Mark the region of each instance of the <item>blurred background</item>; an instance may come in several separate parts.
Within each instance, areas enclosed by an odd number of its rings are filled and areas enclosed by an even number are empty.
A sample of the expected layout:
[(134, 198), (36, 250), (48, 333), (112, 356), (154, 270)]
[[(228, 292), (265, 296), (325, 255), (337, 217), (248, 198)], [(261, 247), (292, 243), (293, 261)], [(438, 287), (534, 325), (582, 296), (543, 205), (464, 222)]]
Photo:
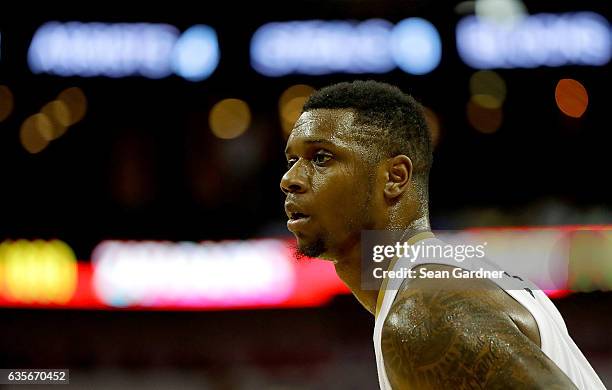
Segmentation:
[(372, 389), (378, 386), (372, 342), (373, 318), (353, 299), (327, 262), (294, 258), (278, 183), (287, 166), (283, 152), (286, 138), (309, 93), (334, 82), (371, 79), (393, 83), (419, 100), (425, 107), (435, 145), (430, 191), (431, 220), (433, 229), (474, 229), (530, 233), (544, 229), (564, 243), (571, 271), (546, 289), (563, 315), (572, 336), (607, 386), (612, 386), (612, 215), (609, 63), (612, 47), (607, 3), (593, 0), (563, 1), (480, 0), (463, 2), (342, 0), (279, 2), (131, 5), (77, 7), (56, 4), (0, 13), (0, 366), (7, 368), (70, 368), (72, 387), (242, 389)]

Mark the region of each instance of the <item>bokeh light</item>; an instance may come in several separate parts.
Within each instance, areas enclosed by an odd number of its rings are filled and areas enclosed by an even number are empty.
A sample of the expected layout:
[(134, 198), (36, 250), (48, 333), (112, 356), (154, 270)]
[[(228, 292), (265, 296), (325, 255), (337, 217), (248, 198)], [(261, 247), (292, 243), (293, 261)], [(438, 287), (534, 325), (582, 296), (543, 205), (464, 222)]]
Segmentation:
[(243, 134), (249, 127), (251, 120), (251, 114), (248, 104), (242, 100), (230, 98), (231, 99), (225, 99), (215, 104), (211, 110), (209, 117), (209, 123), (212, 133), (219, 138), (224, 139), (233, 139)]
[(77, 263), (75, 255), (71, 248), (64, 242), (57, 240), (46, 241), (40, 240), (29, 241), (23, 240), (12, 241), (8, 240), (0, 243), (0, 263), (4, 271), (0, 276), (0, 295), (8, 300), (26, 303), (49, 303), (64, 304), (73, 297), (77, 283)]
[(598, 290), (608, 290), (612, 284), (612, 264), (609, 260), (612, 255), (612, 231), (598, 231), (582, 230), (573, 232), (568, 237), (570, 242), (569, 247), (569, 265), (568, 269), (569, 273), (567, 283), (571, 290), (586, 292)]
[(48, 116), (42, 113), (38, 113), (27, 118), (23, 123), (20, 130), (20, 140), (23, 147), (30, 153), (34, 154), (40, 152), (47, 146), (53, 135), (53, 125)]
[(467, 117), (470, 124), (477, 130), (483, 133), (488, 134), (496, 132), (502, 124), (503, 116), (501, 108), (488, 108), (476, 103), (476, 102), (473, 96), (468, 103), (467, 108)]
[(475, 12), (477, 16), (499, 24), (513, 24), (527, 15), (527, 9), (521, 0), (475, 0)]
[(391, 35), (390, 46), (390, 50), (399, 68), (410, 74), (421, 75), (426, 74), (434, 70), (440, 64), (442, 53), (442, 45), (439, 33), (434, 25), (427, 20), (416, 17), (412, 17), (403, 20), (396, 25)]
[(66, 89), (59, 94), (57, 100), (61, 101), (65, 104), (69, 111), (70, 115), (69, 125), (72, 125), (82, 120), (86, 113), (87, 109), (87, 100), (85, 95), (81, 89), (77, 87), (72, 87), (67, 89)]
[(505, 100), (507, 91), (505, 82), (498, 73), (491, 71), (477, 71), (470, 78), (469, 84), (470, 88), (470, 92), (475, 103), (485, 108), (491, 109), (500, 108)]
[(11, 91), (8, 87), (4, 85), (0, 85), (0, 122), (4, 121), (11, 113), (14, 107), (14, 100), (13, 95)]
[(424, 113), (426, 122), (430, 131), (433, 147), (437, 146), (439, 142), (441, 134), (440, 129), (440, 122), (438, 117), (436, 113), (431, 109), (427, 107), (424, 107)]
[(290, 87), (283, 92), (279, 100), (279, 114), (284, 136), (287, 137), (290, 133), (302, 110), (304, 104), (309, 96), (314, 92), (314, 88), (308, 85), (299, 84)]
[(200, 81), (209, 77), (214, 71), (219, 63), (220, 53), (217, 35), (214, 29), (206, 25), (195, 25), (186, 30), (175, 43), (172, 54), (172, 66), (176, 74), (190, 81)]
[(458, 21), (456, 29), (456, 40), (457, 52), (465, 64), (475, 69), (534, 68), (541, 66), (554, 67), (569, 65), (585, 66), (583, 65), (604, 66), (609, 62), (612, 53), (609, 24), (607, 18), (596, 13), (588, 12), (542, 13), (521, 16), (517, 18), (512, 17), (506, 21), (502, 19), (496, 20), (480, 15), (467, 15)]
[(473, 128), (482, 133), (488, 134), (496, 132), (501, 126), (503, 119), (502, 107), (506, 98), (507, 90), (506, 84), (502, 77), (497, 73), (493, 71), (486, 70), (475, 72), (469, 79), (470, 99), (467, 105), (467, 115), (468, 121)]
[(45, 105), (41, 110), (41, 113), (46, 115), (51, 122), (52, 126), (48, 141), (50, 141), (58, 138), (65, 133), (71, 121), (71, 114), (69, 109), (65, 102), (61, 100), (55, 100)]
[(555, 91), (555, 98), (558, 108), (566, 115), (575, 118), (580, 118), (586, 111), (588, 104), (588, 94), (585, 87), (579, 82), (573, 79), (562, 79), (557, 84)]

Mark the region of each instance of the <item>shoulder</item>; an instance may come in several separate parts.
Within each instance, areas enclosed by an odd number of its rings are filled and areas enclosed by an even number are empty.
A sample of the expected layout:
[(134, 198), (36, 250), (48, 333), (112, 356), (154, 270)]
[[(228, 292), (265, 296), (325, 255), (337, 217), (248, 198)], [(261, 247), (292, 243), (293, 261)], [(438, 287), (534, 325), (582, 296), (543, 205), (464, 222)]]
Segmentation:
[(481, 321), (487, 322), (496, 319), (510, 324), (526, 336), (538, 346), (540, 346), (540, 338), (538, 326), (534, 318), (529, 311), (504, 290), (490, 280), (486, 279), (471, 278), (467, 279), (455, 277), (452, 271), (455, 267), (439, 264), (428, 264), (415, 267), (416, 272), (421, 269), (429, 271), (433, 274), (446, 274), (449, 278), (424, 278), (406, 279), (397, 295), (388, 317), (389, 322), (397, 321), (397, 315), (404, 316), (410, 311), (413, 315), (424, 316), (433, 318), (442, 313), (447, 317), (452, 314), (452, 325), (468, 322)]
[[(505, 313), (495, 291), (483, 281), (474, 280), (462, 281), (453, 278), (447, 279), (429, 279), (419, 278), (410, 280), (403, 284), (384, 322), (383, 329), (383, 351), (399, 346), (410, 354), (427, 357), (453, 348), (457, 343), (474, 342), (481, 343), (474, 337), (492, 326), (517, 329)], [(428, 265), (428, 271), (445, 271), (453, 267), (441, 265)]]
[[(429, 279), (414, 279), (402, 286), (390, 311), (384, 322), (382, 334), (382, 347), (387, 375), (394, 388), (435, 388), (492, 387), (505, 384), (515, 384), (519, 387), (550, 379), (547, 383), (554, 385), (559, 378), (567, 378), (519, 328), (505, 310), (495, 291), (482, 280), (468, 281)], [(432, 265), (432, 269), (445, 267)], [(542, 379), (533, 379), (539, 375)]]

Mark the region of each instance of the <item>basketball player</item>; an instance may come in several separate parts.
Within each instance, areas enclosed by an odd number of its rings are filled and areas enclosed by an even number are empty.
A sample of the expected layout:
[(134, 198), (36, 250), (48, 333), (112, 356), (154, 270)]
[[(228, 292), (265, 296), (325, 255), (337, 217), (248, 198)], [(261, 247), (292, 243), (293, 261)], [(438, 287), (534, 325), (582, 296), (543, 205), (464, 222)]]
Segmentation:
[[(364, 307), (375, 315), (374, 344), (381, 389), (537, 389), (603, 389), (603, 384), (568, 334), (562, 318), (550, 300), (540, 290), (527, 288), (505, 289), (499, 279), (459, 279), (406, 278), (393, 288), (383, 285), (378, 292), (361, 289), (360, 234), (362, 230), (405, 230), (409, 243), (435, 242), (428, 220), (428, 177), (432, 159), (431, 141), (421, 108), (414, 99), (393, 86), (372, 81), (356, 81), (323, 88), (309, 98), (287, 141), (286, 154), (288, 168), (279, 185), (286, 195), (285, 208), (288, 218), (287, 227), (297, 238), (299, 250), (304, 255), (332, 260), (337, 273)], [(442, 261), (415, 265), (441, 271), (452, 269), (452, 264)], [(457, 162), (457, 175), (464, 168)]]

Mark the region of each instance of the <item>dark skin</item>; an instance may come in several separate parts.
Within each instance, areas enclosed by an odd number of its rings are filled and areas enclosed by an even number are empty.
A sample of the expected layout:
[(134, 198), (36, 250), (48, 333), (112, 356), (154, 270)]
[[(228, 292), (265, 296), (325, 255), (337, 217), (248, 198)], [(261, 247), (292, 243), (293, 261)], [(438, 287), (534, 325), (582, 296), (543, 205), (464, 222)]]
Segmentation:
[[(540, 338), (536, 322), (528, 311), (505, 292), (487, 280), (421, 279), (407, 279), (402, 286), (384, 323), (382, 338), (382, 346), (387, 375), (394, 389), (558, 388), (576, 388), (565, 375), (540, 349)], [(362, 229), (419, 231), (430, 230), (427, 213), (414, 180), (411, 159), (403, 155), (381, 158), (372, 153), (372, 145), (355, 140), (353, 124), (356, 115), (349, 109), (318, 109), (301, 114), (287, 142), (286, 153), (288, 169), (281, 181), (281, 188), (286, 195), (285, 208), (289, 218), (288, 227), (296, 237), (300, 251), (310, 256), (332, 260), (339, 276), (368, 311), (375, 313), (378, 291), (362, 290), (360, 270), (360, 234)], [(449, 268), (443, 265), (428, 265), (429, 271)]]

